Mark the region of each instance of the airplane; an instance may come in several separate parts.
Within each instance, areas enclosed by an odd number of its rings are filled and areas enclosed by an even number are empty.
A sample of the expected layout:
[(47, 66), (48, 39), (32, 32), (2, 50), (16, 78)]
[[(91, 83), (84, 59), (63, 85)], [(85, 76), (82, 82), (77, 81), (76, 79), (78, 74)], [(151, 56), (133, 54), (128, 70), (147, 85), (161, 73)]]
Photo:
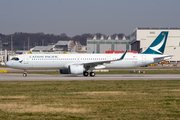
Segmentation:
[(138, 53), (127, 53), (127, 49), (123, 54), (24, 54), (13, 57), (13, 58), (5, 63), (6, 66), (12, 68), (20, 69), (24, 70), (23, 76), (26, 77), (27, 75), (27, 70), (36, 69), (59, 69), (60, 73), (63, 74), (83, 74), (83, 76), (87, 77), (89, 73), (87, 72), (90, 71), (90, 76), (94, 78), (95, 74), (92, 70), (99, 69), (116, 69), (133, 68), (137, 67), (144, 66), (166, 60), (171, 58), (173, 56), (169, 55), (163, 55), (168, 35), (168, 31), (162, 31), (147, 49), (142, 53), (136, 54)]

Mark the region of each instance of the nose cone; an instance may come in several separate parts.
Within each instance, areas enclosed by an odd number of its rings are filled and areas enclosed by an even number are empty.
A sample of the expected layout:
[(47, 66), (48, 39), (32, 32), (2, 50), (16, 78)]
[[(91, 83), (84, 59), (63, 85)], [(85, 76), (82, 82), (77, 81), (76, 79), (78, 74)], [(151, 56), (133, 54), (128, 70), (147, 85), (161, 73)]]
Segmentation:
[(10, 62), (8, 61), (4, 64), (8, 67), (10, 66)]

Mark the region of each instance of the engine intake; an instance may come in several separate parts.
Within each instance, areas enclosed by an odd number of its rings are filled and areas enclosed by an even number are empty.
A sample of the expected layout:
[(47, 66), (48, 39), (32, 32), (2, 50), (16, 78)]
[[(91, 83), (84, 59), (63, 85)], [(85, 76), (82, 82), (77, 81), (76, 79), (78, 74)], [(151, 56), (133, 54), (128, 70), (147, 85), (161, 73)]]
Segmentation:
[(58, 71), (62, 74), (70, 74), (69, 69), (61, 69)]
[(83, 65), (71, 65), (67, 67), (69, 68), (67, 69), (60, 69), (60, 73), (63, 74), (82, 74), (84, 70), (84, 69)]

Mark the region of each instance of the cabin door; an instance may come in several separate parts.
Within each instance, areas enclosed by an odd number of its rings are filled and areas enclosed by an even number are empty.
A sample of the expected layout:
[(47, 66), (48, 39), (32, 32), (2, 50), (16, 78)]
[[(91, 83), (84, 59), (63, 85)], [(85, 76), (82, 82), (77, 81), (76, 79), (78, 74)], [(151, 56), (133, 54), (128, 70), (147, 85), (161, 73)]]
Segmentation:
[(23, 60), (24, 58), (24, 64), (28, 64), (29, 63), (28, 59), (28, 55), (26, 54), (25, 53)]
[(146, 63), (146, 56), (144, 54), (142, 57), (142, 63)]

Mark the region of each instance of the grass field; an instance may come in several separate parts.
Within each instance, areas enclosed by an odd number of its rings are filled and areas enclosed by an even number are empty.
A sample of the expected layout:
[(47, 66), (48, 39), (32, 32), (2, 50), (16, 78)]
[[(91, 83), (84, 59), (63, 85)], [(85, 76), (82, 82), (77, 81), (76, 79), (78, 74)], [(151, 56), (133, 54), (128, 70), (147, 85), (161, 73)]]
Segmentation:
[(160, 120), (173, 119), (180, 119), (180, 80), (173, 80), (155, 81), (151, 80), (147, 81), (138, 81), (68, 81), (64, 81), (32, 82), (0, 82), (0, 119), (66, 119), (75, 119), (79, 120), (88, 119), (134, 119), (144, 119), (156, 119)]

